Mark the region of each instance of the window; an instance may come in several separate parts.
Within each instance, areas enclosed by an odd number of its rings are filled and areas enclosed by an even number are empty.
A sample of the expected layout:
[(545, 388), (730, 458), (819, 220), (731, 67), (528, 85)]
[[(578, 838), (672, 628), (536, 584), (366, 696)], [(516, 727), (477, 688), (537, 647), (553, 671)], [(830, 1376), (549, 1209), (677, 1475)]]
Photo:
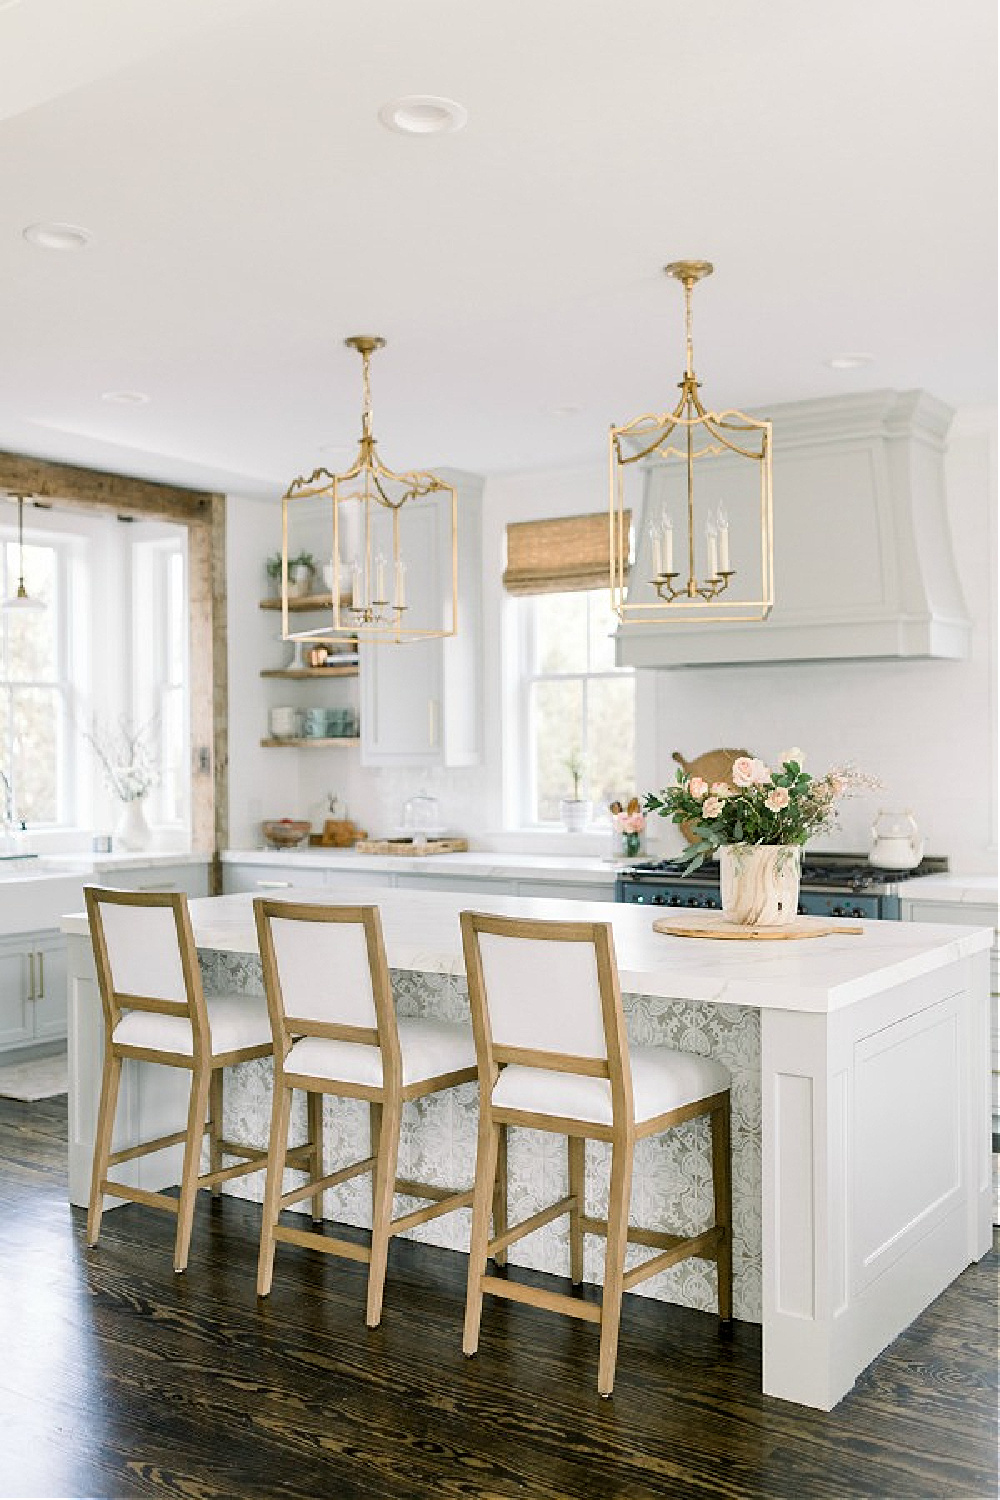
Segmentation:
[[(24, 576), (27, 593), (47, 606), (43, 611), (0, 611), (0, 766), (12, 786), (14, 819), (34, 824), (65, 824), (72, 821), (71, 792), (66, 762), (68, 682), (63, 628), (66, 560), (59, 545), (24, 545)], [(5, 598), (16, 591), (19, 572), (19, 554), (16, 540), (0, 540), (0, 587)], [(0, 798), (0, 816), (7, 810)]]
[(521, 629), (523, 746), (521, 819), (527, 824), (555, 823), (560, 817), (560, 799), (574, 794), (570, 763), (577, 759), (582, 766), (579, 795), (594, 803), (594, 816), (602, 821), (611, 799), (632, 793), (635, 781), (635, 683), (633, 669), (615, 667), (613, 634), (618, 620), (611, 609), (607, 587), (577, 592), (530, 595), (517, 600)]
[(132, 688), (135, 724), (150, 726), (151, 739), (156, 745), (159, 779), (147, 802), (150, 821), (161, 826), (185, 825), (188, 817), (190, 777), (188, 763), (188, 648), (186, 555), (183, 538), (171, 530), (171, 534), (140, 538), (132, 547), (134, 628), (138, 645), (134, 648)]

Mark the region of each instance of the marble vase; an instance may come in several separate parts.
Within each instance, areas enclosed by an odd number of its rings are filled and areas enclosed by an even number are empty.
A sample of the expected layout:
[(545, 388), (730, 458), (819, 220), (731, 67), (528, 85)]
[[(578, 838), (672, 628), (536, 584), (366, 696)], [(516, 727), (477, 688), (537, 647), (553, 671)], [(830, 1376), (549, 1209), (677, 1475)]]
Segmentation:
[(719, 849), (721, 901), (723, 915), (732, 923), (750, 926), (784, 926), (794, 921), (797, 916), (801, 865), (801, 845), (763, 845), (731, 844)]

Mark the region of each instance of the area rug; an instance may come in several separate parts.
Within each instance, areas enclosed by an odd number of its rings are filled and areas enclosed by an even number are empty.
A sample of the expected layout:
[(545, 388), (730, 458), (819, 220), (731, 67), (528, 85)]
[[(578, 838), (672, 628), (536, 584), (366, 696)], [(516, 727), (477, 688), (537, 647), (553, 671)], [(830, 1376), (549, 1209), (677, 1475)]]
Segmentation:
[(0, 1066), (0, 1096), (25, 1101), (34, 1101), (68, 1093), (68, 1069), (66, 1052), (62, 1052), (21, 1062)]

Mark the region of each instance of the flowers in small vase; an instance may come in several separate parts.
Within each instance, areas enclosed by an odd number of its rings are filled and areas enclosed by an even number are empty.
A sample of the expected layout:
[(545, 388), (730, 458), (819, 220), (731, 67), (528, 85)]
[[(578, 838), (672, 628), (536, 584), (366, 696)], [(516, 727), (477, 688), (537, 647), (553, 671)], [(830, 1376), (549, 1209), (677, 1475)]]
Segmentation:
[(160, 781), (159, 756), (159, 723), (158, 716), (139, 726), (134, 726), (127, 716), (122, 715), (114, 727), (103, 724), (95, 717), (90, 728), (81, 732), (92, 748), (100, 765), (108, 788), (120, 802), (129, 803), (143, 799)]
[(723, 845), (804, 845), (809, 838), (836, 825), (838, 802), (843, 798), (879, 786), (878, 781), (849, 765), (828, 770), (823, 776), (814, 777), (803, 769), (803, 752), (796, 747), (783, 752), (775, 768), (756, 757), (740, 756), (733, 763), (730, 782), (708, 783), (703, 777), (688, 776), (679, 768), (675, 783), (658, 793), (648, 793), (645, 799), (645, 808), (678, 824), (689, 823), (694, 836), (688, 852), (690, 871), (699, 867), (707, 856)]
[(627, 857), (634, 857), (640, 854), (643, 834), (646, 824), (645, 815), (640, 811), (622, 811), (612, 815), (612, 827), (615, 834), (620, 837), (622, 852)]

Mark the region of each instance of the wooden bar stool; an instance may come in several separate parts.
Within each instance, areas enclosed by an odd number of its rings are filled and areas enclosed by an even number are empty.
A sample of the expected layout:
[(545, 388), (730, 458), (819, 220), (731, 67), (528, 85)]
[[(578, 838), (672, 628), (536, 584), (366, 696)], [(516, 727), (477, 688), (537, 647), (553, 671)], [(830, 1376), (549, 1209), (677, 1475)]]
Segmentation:
[[(222, 1139), (223, 1069), (246, 1060), (270, 1054), (273, 1045), (265, 1003), (244, 995), (220, 995), (205, 999), (186, 897), (183, 893), (141, 893), (86, 887), (85, 897), (105, 1024), (104, 1059), (87, 1226), (88, 1245), (97, 1245), (106, 1194), (177, 1214), (174, 1271), (183, 1272), (187, 1263), (197, 1189), (208, 1186), (217, 1195), (222, 1182), (265, 1167), (267, 1151)], [(126, 1057), (191, 1071), (191, 1087), (186, 1129), (111, 1153), (111, 1144), (122, 1066)], [(179, 1198), (110, 1181), (107, 1172), (114, 1166), (182, 1142), (184, 1150)], [(210, 1172), (200, 1173), (202, 1141), (207, 1132), (210, 1145)], [(315, 1162), (318, 1153), (310, 1142), (296, 1152), (296, 1161)], [(238, 1157), (236, 1165), (222, 1166), (223, 1154)]]
[[(480, 1079), (480, 1115), (464, 1341), (466, 1356), (477, 1352), (484, 1292), (600, 1324), (598, 1392), (609, 1397), (613, 1387), (623, 1292), (691, 1255), (717, 1260), (720, 1319), (732, 1317), (732, 1274), (729, 1073), (717, 1061), (663, 1047), (628, 1047), (610, 924), (509, 919), (466, 911), (461, 920)], [(702, 1233), (686, 1237), (642, 1228), (631, 1239), (661, 1252), (626, 1273), (624, 1268), (635, 1141), (702, 1115), (711, 1119), (715, 1223)], [(569, 1195), (489, 1240), (500, 1131), (510, 1124), (551, 1131), (568, 1137)], [(601, 1306), (487, 1274), (487, 1259), (566, 1212), (570, 1217), (570, 1275), (574, 1285), (583, 1282), (583, 1234), (606, 1236), (605, 1276)], [(585, 1140), (609, 1141), (612, 1153), (607, 1221), (587, 1217), (585, 1205)]]
[[(269, 1295), (277, 1240), (368, 1263), (367, 1324), (374, 1328), (380, 1323), (389, 1239), (405, 1230), (472, 1203), (473, 1193), (396, 1178), (402, 1103), (476, 1079), (475, 1045), (469, 1028), (435, 1019), (396, 1019), (378, 909), (371, 906), (323, 906), (257, 898), (254, 905), (274, 1041), (274, 1098), (258, 1270), (258, 1296)], [(296, 1088), (370, 1101), (371, 1151), (365, 1158), (293, 1191), (281, 1193), (292, 1092)], [(368, 1172), (372, 1172), (373, 1222), (370, 1246), (279, 1224), (280, 1211), (311, 1195), (314, 1221), (321, 1217), (322, 1191)], [(392, 1219), (393, 1199), (396, 1193), (431, 1201), (428, 1206)]]

